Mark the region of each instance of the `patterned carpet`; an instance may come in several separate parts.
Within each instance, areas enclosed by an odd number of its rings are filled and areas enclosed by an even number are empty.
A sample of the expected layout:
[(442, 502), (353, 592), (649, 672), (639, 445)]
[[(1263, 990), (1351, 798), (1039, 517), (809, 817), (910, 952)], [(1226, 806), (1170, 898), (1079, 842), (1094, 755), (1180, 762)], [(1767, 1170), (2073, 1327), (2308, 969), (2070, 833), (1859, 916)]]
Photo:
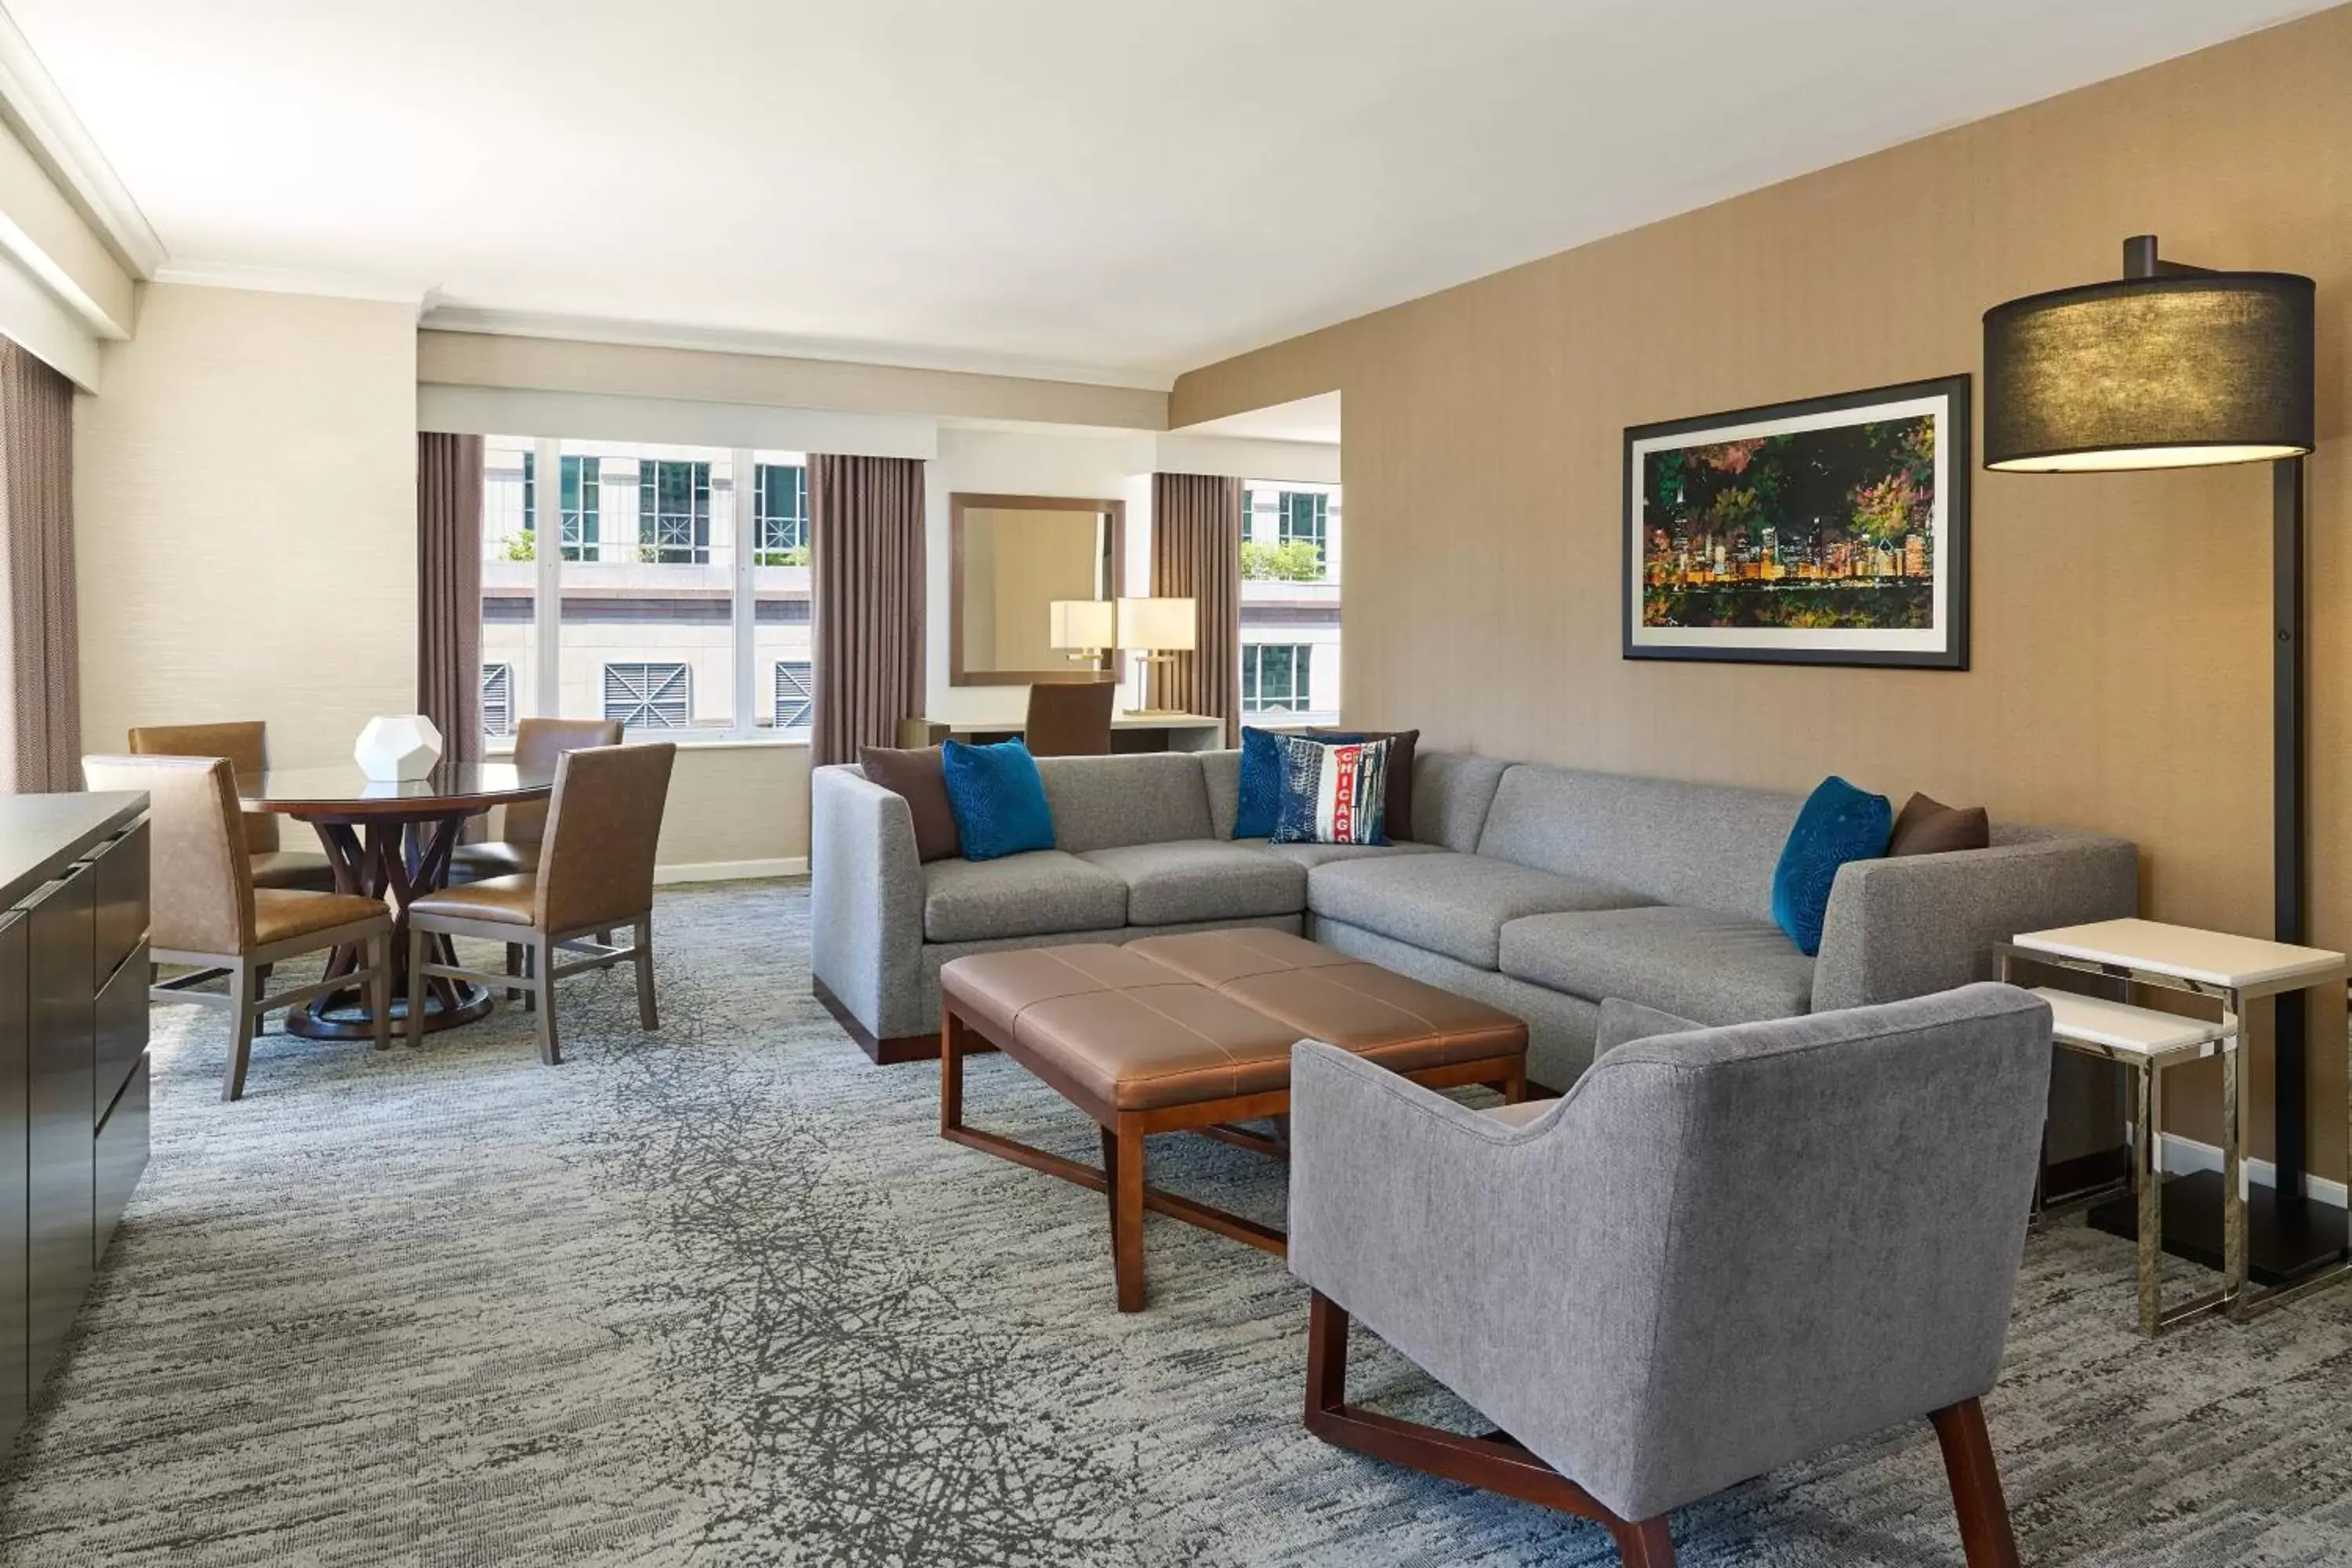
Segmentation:
[[(1298, 1426), (1305, 1299), (1273, 1258), (1183, 1226), (1150, 1222), (1151, 1310), (1113, 1312), (1102, 1198), (939, 1141), (926, 1068), (872, 1068), (807, 996), (805, 889), (749, 883), (665, 896), (659, 1034), (638, 1033), (624, 976), (566, 981), (567, 1066), (541, 1069), (519, 1011), (387, 1055), (271, 1036), (257, 1048), (245, 1102), (215, 1101), (226, 1033), (217, 1013), (157, 1012), (156, 1157), (0, 1504), (0, 1562), (50, 1567), (546, 1564), (1600, 1564), (1615, 1561), (1599, 1528), (1328, 1450)], [(2128, 1245), (2065, 1228), (2032, 1242), (2007, 1373), (1988, 1411), (2028, 1562), (2186, 1567), (2352, 1563), (2352, 1292), (2298, 1306), (2246, 1328), (2210, 1324), (2148, 1346), (2129, 1332)], [(1923, 1422), (1753, 1482), (1676, 1515), (1677, 1541), (1689, 1564), (1952, 1564), (1961, 1561), (1935, 1442)], [(1160, 1179), (1272, 1220), (1282, 1211), (1280, 1171), (1240, 1149), (1181, 1138), (1154, 1142)], [(973, 1119), (1087, 1153), (1093, 1133), (1006, 1062), (986, 1059), (974, 1070)], [(1354, 1381), (1366, 1402), (1427, 1417), (1451, 1402), (1363, 1335)]]

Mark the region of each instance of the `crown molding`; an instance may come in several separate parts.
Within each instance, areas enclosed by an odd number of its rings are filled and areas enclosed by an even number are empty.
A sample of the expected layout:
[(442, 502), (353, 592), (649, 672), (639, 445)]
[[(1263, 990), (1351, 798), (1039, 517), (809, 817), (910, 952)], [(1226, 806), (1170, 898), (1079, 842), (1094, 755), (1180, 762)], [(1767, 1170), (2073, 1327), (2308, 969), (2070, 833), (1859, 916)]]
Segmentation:
[(422, 330), (571, 341), (629, 346), (743, 354), (1082, 384), (1163, 393), (1173, 387), (1173, 374), (1098, 366), (1076, 365), (1014, 355), (551, 313), (434, 304), (423, 313)]
[(152, 281), (161, 283), (398, 303), (422, 312), (433, 286), (397, 277), (285, 268), (234, 263), (173, 262), (163, 263), (152, 274)]
[(139, 279), (152, 279), (165, 263), (167, 251), (140, 207), (79, 120), (8, 12), (0, 4), (0, 113), (19, 134), (122, 264)]

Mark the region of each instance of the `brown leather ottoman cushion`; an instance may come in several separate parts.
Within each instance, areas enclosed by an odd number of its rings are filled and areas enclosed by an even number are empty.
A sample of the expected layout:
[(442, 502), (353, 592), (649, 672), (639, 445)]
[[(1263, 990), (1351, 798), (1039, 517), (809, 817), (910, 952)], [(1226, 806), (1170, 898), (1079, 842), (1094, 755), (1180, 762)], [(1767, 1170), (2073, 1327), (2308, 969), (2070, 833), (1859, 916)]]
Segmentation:
[(1125, 945), (1073, 944), (971, 955), (942, 968), (941, 987), (958, 1012), (1036, 1057), (1042, 1066), (1104, 1105), (1125, 1110), (1150, 1110), (1286, 1088), (1291, 1046), (1303, 1037), (1330, 1040), (1403, 1072), (1523, 1051), (1525, 1025), (1497, 1011), (1279, 932), (1238, 931), (1146, 939)]

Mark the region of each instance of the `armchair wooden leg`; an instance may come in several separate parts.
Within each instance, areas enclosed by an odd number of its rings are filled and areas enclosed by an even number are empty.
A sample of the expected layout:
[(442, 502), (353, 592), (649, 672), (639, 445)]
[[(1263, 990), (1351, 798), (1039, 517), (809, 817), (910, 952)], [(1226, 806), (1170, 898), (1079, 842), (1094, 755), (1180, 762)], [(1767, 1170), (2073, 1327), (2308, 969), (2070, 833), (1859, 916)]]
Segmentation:
[(373, 972), (368, 987), (369, 1002), (373, 1022), (373, 1048), (379, 1051), (388, 1050), (391, 1043), (391, 979), (392, 935), (387, 931), (369, 940), (367, 944), (368, 963)]
[(538, 1030), (542, 1063), (551, 1067), (561, 1063), (552, 976), (555, 951), (551, 941), (542, 936), (535, 940), (527, 950), (532, 984), (530, 995), (538, 1015)]
[(235, 1101), (242, 1097), (248, 1066), (250, 1044), (256, 1023), (255, 1004), (259, 994), (257, 969), (248, 961), (239, 959), (228, 975), (230, 1043), (222, 1096), (224, 1101)]
[[(659, 1027), (654, 983), (652, 954), (652, 923), (649, 910), (635, 922), (634, 940), (635, 953), (634, 962), (638, 1007), (642, 1028), (649, 1032)], [(599, 939), (610, 946), (610, 932)]]
[(428, 981), (425, 967), (433, 950), (432, 938), (413, 923), (408, 933), (408, 987), (405, 1026), (407, 1045), (415, 1047), (421, 1042), (425, 1016)]
[(2021, 1561), (1979, 1399), (1971, 1398), (1930, 1413), (1938, 1437), (1956, 1508), (1966, 1560), (1970, 1568), (2017, 1568)]
[(1121, 1125), (1113, 1136), (1115, 1157), (1108, 1174), (1113, 1216), (1113, 1253), (1118, 1310), (1123, 1312), (1142, 1311), (1145, 1302), (1144, 1276), (1144, 1137), (1127, 1116), (1121, 1116)]

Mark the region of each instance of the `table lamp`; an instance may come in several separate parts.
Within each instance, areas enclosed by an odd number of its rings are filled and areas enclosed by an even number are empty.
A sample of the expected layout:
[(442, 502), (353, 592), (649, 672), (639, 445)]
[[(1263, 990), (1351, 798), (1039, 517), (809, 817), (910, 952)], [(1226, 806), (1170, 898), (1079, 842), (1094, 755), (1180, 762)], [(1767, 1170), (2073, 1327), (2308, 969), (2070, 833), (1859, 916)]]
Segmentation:
[[(2305, 752), (2304, 458), (2315, 447), (2315, 283), (2309, 277), (2274, 272), (2211, 270), (2161, 259), (2153, 235), (2124, 241), (2124, 278), (2015, 299), (1984, 312), (1985, 466), (1990, 470), (2063, 474), (2269, 461), (2273, 473), (2273, 743), (2274, 941), (2302, 944), (2307, 938)], [(2275, 1003), (2275, 1180), (2270, 1202), (2250, 1205), (2248, 1243), (2254, 1268), (2289, 1277), (2343, 1251), (2343, 1215), (2305, 1203), (2306, 1097), (2304, 998), (2289, 993)], [(2131, 1230), (2113, 1215), (2094, 1218), (2105, 1229)], [(2190, 1251), (2207, 1251), (2205, 1237), (2180, 1237)]]
[(1137, 700), (1132, 712), (1150, 715), (1160, 711), (1150, 708), (1147, 685), (1151, 666), (1172, 664), (1176, 653), (1193, 651), (1197, 646), (1195, 601), (1189, 597), (1121, 598), (1117, 601), (1118, 647), (1137, 654)]
[(1091, 599), (1087, 600), (1055, 600), (1049, 603), (1050, 629), (1049, 646), (1065, 653), (1072, 661), (1091, 661), (1116, 646), (1114, 605), (1110, 601)]

